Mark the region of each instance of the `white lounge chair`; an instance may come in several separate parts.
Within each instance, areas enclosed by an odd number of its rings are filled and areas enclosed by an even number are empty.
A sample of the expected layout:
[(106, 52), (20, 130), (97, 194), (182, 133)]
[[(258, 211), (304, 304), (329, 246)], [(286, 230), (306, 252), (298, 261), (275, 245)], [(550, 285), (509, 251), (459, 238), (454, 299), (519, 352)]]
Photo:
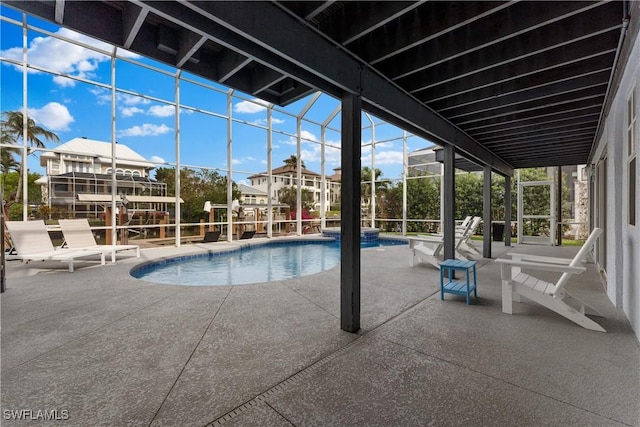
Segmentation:
[[(521, 295), (561, 315), (585, 328), (597, 331), (606, 332), (600, 325), (588, 318), (586, 314), (601, 316), (596, 310), (571, 295), (566, 291), (565, 286), (572, 275), (584, 272), (585, 268), (580, 265), (591, 250), (603, 229), (595, 228), (583, 246), (573, 259), (566, 259), (513, 253), (509, 253), (511, 259), (497, 258), (496, 262), (501, 264), (502, 290), (502, 312), (512, 315), (513, 301), (520, 302)], [(533, 276), (522, 272), (522, 268), (538, 270), (559, 272), (563, 273), (556, 283), (549, 283)]]
[(82, 250), (97, 251), (106, 254), (111, 254), (111, 259), (112, 263), (116, 263), (116, 252), (128, 250), (136, 250), (136, 257), (140, 257), (140, 249), (139, 245), (101, 245), (97, 244), (87, 219), (60, 219), (59, 222), (67, 247), (72, 250)]
[(74, 272), (74, 259), (79, 258), (96, 255), (100, 255), (101, 259), (101, 264), (105, 265), (105, 255), (99, 251), (79, 251), (67, 249), (55, 249), (52, 243), (43, 220), (34, 220), (32, 221), (8, 221), (5, 223), (9, 232), (13, 246), (18, 253), (7, 255), (7, 259), (17, 259), (25, 261), (52, 260), (66, 262), (68, 263), (69, 272)]

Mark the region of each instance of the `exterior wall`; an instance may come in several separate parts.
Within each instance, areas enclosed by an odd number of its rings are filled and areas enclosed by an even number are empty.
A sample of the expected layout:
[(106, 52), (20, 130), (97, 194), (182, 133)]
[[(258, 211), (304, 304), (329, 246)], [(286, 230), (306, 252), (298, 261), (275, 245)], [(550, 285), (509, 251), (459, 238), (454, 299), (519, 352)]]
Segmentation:
[[(74, 155), (66, 153), (54, 153), (55, 157), (46, 159), (46, 175), (58, 175), (71, 172), (91, 173), (102, 174), (111, 174), (111, 163), (103, 164), (95, 160), (92, 156)], [(127, 165), (118, 165), (115, 173), (127, 176), (147, 177), (147, 169), (143, 167), (138, 167)]]
[[(640, 337), (640, 234), (638, 189), (640, 188), (640, 174), (636, 171), (635, 181), (636, 213), (635, 225), (629, 224), (629, 178), (627, 140), (628, 113), (627, 102), (631, 93), (635, 93), (636, 107), (636, 116), (638, 115), (640, 95), (640, 43), (636, 38), (609, 112), (604, 122), (604, 132), (597, 146), (594, 162), (606, 156), (607, 166), (606, 185), (608, 189), (606, 199), (606, 221), (605, 236), (606, 240), (607, 294), (613, 303), (626, 313), (637, 336)], [(640, 120), (636, 117), (634, 142), (636, 157), (640, 152)], [(595, 201), (594, 205), (597, 210), (599, 203)]]
[[(272, 174), (273, 181), (271, 187), (272, 193), (271, 197), (279, 203), (278, 192), (281, 188), (288, 187), (297, 186), (297, 179), (296, 174), (286, 173), (288, 174)], [(321, 199), (321, 178), (317, 176), (302, 174), (302, 188), (307, 190), (312, 193), (314, 202), (319, 208)], [(266, 192), (268, 190), (267, 185), (267, 177), (264, 176), (250, 178), (250, 185), (256, 189)], [(329, 180), (326, 180), (326, 198), (325, 202), (327, 211), (330, 209), (331, 201), (331, 194), (335, 192)], [(305, 185), (311, 181), (312, 185)]]

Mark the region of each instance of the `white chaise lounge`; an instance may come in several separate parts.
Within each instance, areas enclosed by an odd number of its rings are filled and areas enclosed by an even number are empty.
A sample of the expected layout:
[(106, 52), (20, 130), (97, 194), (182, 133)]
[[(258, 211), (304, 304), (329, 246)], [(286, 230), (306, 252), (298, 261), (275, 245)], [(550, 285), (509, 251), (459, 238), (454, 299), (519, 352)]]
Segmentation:
[(43, 220), (33, 220), (31, 221), (7, 221), (6, 224), (8, 230), (16, 253), (7, 255), (7, 259), (17, 259), (25, 261), (42, 261), (51, 260), (64, 262), (68, 263), (69, 272), (74, 272), (74, 262), (76, 258), (80, 258), (97, 255), (101, 256), (101, 264), (105, 266), (105, 254), (99, 251), (82, 250), (60, 249), (55, 249), (52, 243)]
[[(502, 312), (512, 315), (513, 301), (520, 302), (520, 295), (561, 315), (585, 328), (596, 331), (607, 332), (601, 326), (586, 316), (586, 314), (601, 316), (596, 310), (571, 295), (566, 291), (565, 287), (572, 275), (584, 272), (586, 267), (581, 266), (603, 229), (594, 228), (586, 242), (573, 259), (556, 258), (514, 253), (509, 253), (510, 259), (499, 258), (495, 261), (501, 265), (502, 291)], [(523, 268), (527, 269), (559, 272), (563, 273), (556, 283), (549, 283), (533, 276), (522, 272)]]
[(116, 263), (116, 252), (128, 250), (136, 250), (136, 257), (140, 257), (140, 249), (139, 245), (99, 245), (96, 241), (87, 219), (82, 219), (60, 219), (59, 222), (65, 241), (67, 247), (72, 250), (82, 250), (97, 251), (106, 254), (110, 254), (112, 263)]

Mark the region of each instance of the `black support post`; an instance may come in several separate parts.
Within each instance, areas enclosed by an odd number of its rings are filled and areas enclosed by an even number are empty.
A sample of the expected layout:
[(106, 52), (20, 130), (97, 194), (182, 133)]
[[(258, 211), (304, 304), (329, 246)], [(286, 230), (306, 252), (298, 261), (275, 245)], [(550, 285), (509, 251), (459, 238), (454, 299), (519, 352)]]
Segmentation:
[(562, 245), (562, 235), (563, 237), (562, 228), (562, 198), (563, 200), (562, 194), (563, 180), (562, 173), (562, 169), (559, 165), (557, 168), (557, 177), (558, 175), (557, 184), (557, 198), (556, 202), (557, 214), (556, 230), (557, 238), (557, 245), (560, 246)]
[(350, 332), (357, 332), (360, 328), (360, 297), (361, 289), (360, 230), (361, 170), (361, 111), (362, 101), (360, 96), (347, 93), (342, 96), (341, 153), (342, 172), (341, 183), (341, 271), (340, 275), (341, 297), (341, 329)]
[(452, 145), (445, 145), (444, 152), (443, 193), (441, 203), (443, 203), (443, 213), (442, 224), (444, 240), (444, 259), (455, 259), (455, 166), (454, 162), (455, 158), (455, 147)]
[(505, 208), (504, 212), (505, 218), (505, 231), (504, 229), (505, 237), (505, 246), (511, 246), (511, 192), (511, 177), (505, 175), (505, 199), (504, 197)]
[(491, 250), (491, 235), (492, 229), (491, 206), (491, 166), (484, 166), (483, 179), (484, 177), (483, 186), (483, 258), (491, 258), (492, 255)]

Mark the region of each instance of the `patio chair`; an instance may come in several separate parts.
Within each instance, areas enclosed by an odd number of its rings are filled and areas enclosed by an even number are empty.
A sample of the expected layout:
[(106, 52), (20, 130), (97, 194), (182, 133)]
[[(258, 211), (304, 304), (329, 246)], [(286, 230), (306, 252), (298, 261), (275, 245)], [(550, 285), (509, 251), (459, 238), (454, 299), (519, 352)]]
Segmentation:
[(250, 239), (254, 237), (255, 233), (255, 231), (244, 231), (240, 237), (240, 240), (245, 239)]
[(100, 255), (101, 259), (101, 264), (105, 266), (105, 256), (103, 252), (87, 250), (55, 249), (52, 243), (43, 220), (34, 220), (32, 221), (8, 221), (5, 223), (9, 232), (15, 249), (17, 253), (13, 254), (7, 255), (8, 260), (18, 259), (26, 262), (33, 261), (42, 261), (51, 260), (64, 262), (68, 263), (69, 272), (74, 272), (74, 259), (79, 258), (96, 255)]
[[(409, 246), (412, 251), (412, 257), (410, 262), (410, 266), (414, 266), (419, 263), (423, 262), (428, 263), (440, 269), (440, 264), (444, 259), (443, 248), (444, 250), (444, 237), (436, 235), (429, 236), (425, 235), (419, 235), (415, 237), (408, 237), (409, 242)], [(467, 261), (469, 261), (461, 247), (469, 237), (465, 235), (456, 235), (454, 243), (455, 258)]]
[(482, 219), (481, 217), (474, 217), (472, 221), (469, 224), (466, 230), (460, 236), (461, 240), (456, 246), (456, 250), (459, 254), (461, 258), (466, 260), (471, 257), (478, 255), (480, 255), (480, 253), (471, 242), (471, 238), (475, 233)]
[(205, 243), (216, 242), (219, 240), (220, 235), (220, 231), (206, 231), (203, 239), (201, 243)]
[(97, 251), (106, 254), (111, 254), (111, 259), (112, 263), (116, 263), (116, 253), (121, 251), (130, 250), (136, 250), (136, 257), (140, 257), (140, 249), (139, 245), (101, 245), (96, 242), (88, 221), (84, 219), (60, 219), (59, 222), (65, 241), (67, 247), (72, 250), (82, 250)]
[(443, 237), (433, 236), (417, 236), (415, 237), (408, 237), (409, 247), (412, 252), (410, 262), (410, 266), (414, 266), (422, 262), (431, 264), (437, 268), (439, 268), (439, 263), (444, 259), (442, 254), (444, 242)]
[(468, 215), (470, 216), (466, 216), (464, 220), (459, 224), (455, 226), (456, 232), (465, 232), (468, 228), (473, 217), (474, 216)]
[[(439, 268), (439, 263), (443, 261), (443, 255), (444, 239), (441, 233), (437, 235), (419, 235), (415, 237), (408, 237), (409, 243), (412, 254), (410, 265), (414, 266), (418, 263), (425, 262)], [(457, 259), (468, 260), (472, 255), (480, 253), (469, 243), (471, 237), (475, 232), (481, 220), (481, 217), (474, 217), (472, 221), (468, 222), (465, 227), (456, 232), (454, 251)]]
[[(502, 312), (512, 315), (513, 301), (520, 302), (521, 295), (561, 315), (585, 328), (596, 331), (607, 332), (601, 326), (586, 316), (586, 314), (601, 316), (596, 310), (571, 295), (566, 291), (565, 287), (570, 278), (575, 274), (580, 274), (586, 270), (581, 266), (603, 229), (594, 228), (587, 240), (573, 259), (568, 259), (513, 253), (509, 253), (510, 259), (497, 258), (496, 262), (501, 264), (502, 290)], [(522, 272), (522, 268), (534, 270), (551, 271), (564, 273), (555, 283), (550, 283)]]

